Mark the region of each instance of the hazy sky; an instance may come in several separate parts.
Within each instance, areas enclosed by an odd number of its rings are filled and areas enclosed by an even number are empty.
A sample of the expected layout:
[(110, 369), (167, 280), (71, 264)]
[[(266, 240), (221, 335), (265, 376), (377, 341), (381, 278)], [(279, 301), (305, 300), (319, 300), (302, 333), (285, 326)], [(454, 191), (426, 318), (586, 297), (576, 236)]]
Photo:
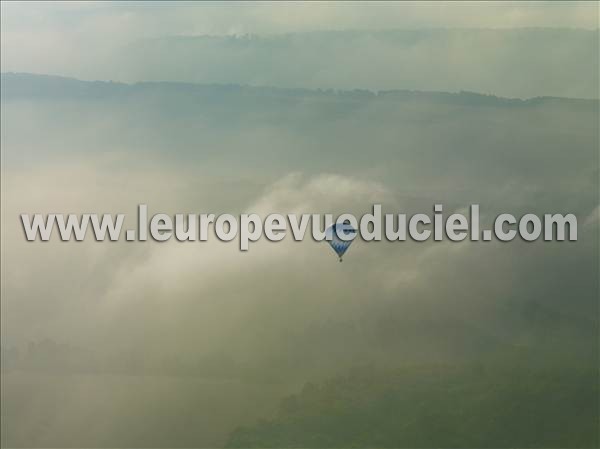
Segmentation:
[[(153, 2), (56, 2), (2, 2), (1, 68), (3, 72), (28, 72), (59, 75), (91, 80), (140, 81), (180, 81), (202, 83), (226, 83), (290, 87), (387, 90), (393, 89), (456, 91), (469, 90), (509, 97), (555, 96), (597, 98), (597, 35), (579, 30), (598, 30), (598, 2), (411, 2), (403, 3), (315, 2), (307, 3), (243, 2), (239, 3)], [(547, 28), (537, 36), (501, 33), (444, 35), (437, 33), (400, 37), (361, 35), (340, 37), (305, 35), (292, 39), (263, 37), (298, 32), (348, 30), (368, 31), (436, 29), (486, 29)], [(168, 36), (222, 36), (218, 39), (174, 40)], [(230, 40), (223, 36), (244, 36), (264, 36), (253, 40)], [(549, 32), (548, 27), (563, 29)]]
[(41, 72), (45, 60), (57, 58), (69, 58), (81, 52), (109, 52), (114, 47), (139, 39), (169, 35), (217, 35), (262, 34), (344, 29), (432, 28), (440, 27), (461, 28), (562, 27), (594, 29), (598, 28), (598, 4), (594, 2), (495, 2), (473, 3), (446, 2), (370, 3), (276, 3), (272, 2), (242, 3), (146, 2), (124, 2), (120, 3), (98, 2), (2, 2), (2, 53), (8, 51), (11, 57), (10, 62), (3, 56), (3, 70), (18, 70), (19, 61), (37, 60)]
[(168, 34), (200, 34), (279, 33), (339, 29), (383, 29), (387, 28), (476, 27), (509, 28), (514, 27), (562, 27), (594, 29), (598, 27), (598, 6), (596, 2), (411, 2), (402, 3), (382, 2), (314, 2), (308, 3), (244, 2), (218, 3), (170, 2), (124, 2), (120, 3), (102, 2), (4, 2), (2, 6), (2, 32), (9, 36), (28, 34), (30, 38), (69, 36), (103, 32), (103, 39), (117, 39), (121, 37), (144, 37)]

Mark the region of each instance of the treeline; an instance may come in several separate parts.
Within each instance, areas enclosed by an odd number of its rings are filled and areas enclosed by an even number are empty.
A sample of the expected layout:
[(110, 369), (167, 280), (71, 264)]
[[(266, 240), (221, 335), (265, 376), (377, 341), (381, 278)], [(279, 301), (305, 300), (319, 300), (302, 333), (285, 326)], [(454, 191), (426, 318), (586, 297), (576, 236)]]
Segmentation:
[(250, 427), (241, 427), (233, 432), (228, 443), (229, 447), (391, 447), (401, 448), (466, 447), (490, 448), (505, 447), (598, 447), (598, 369), (591, 362), (585, 367), (564, 366), (560, 369), (541, 365), (535, 366), (515, 360), (514, 364), (476, 364), (462, 367), (444, 366), (410, 367), (389, 371), (366, 368), (317, 384), (309, 383), (297, 394), (283, 400), (276, 416)]

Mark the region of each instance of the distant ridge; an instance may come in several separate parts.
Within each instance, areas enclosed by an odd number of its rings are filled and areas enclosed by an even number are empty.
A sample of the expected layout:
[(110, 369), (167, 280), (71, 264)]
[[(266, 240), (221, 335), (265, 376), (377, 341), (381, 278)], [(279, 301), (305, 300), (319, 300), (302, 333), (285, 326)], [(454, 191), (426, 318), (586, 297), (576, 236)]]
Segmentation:
[(528, 106), (548, 101), (575, 102), (582, 104), (597, 105), (600, 100), (546, 96), (523, 99), (502, 97), (494, 95), (468, 91), (452, 92), (408, 90), (401, 89), (374, 91), (363, 89), (346, 90), (342, 89), (325, 89), (291, 88), (234, 84), (198, 83), (166, 81), (142, 81), (131, 84), (121, 82), (96, 80), (91, 81), (62, 76), (21, 72), (1, 72), (2, 99), (13, 99), (34, 96), (48, 98), (103, 98), (159, 90), (165, 93), (176, 93), (184, 91), (196, 93), (217, 92), (224, 94), (264, 95), (284, 97), (329, 97), (344, 100), (366, 101), (376, 99), (406, 101), (418, 99), (449, 104), (464, 104), (484, 106)]

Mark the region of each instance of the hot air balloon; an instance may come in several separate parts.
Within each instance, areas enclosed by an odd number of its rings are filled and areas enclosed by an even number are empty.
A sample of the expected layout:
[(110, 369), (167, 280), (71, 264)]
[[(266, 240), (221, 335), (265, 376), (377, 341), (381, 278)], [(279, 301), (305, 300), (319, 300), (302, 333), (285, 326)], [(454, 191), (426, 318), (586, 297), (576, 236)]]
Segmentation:
[[(348, 220), (343, 223), (337, 223), (328, 228), (326, 232), (326, 240), (339, 257), (339, 262), (342, 262), (342, 257), (356, 236), (357, 231), (350, 224)], [(349, 237), (349, 240), (343, 240), (339, 238), (338, 231)]]

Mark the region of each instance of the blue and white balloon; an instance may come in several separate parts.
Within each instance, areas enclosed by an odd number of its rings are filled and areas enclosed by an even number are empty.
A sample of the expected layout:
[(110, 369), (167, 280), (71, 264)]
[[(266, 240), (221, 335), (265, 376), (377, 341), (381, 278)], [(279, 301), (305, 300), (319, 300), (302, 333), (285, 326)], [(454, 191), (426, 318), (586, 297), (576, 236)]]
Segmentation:
[[(328, 228), (326, 232), (326, 240), (339, 257), (339, 261), (342, 262), (342, 257), (348, 249), (352, 242), (356, 236), (357, 230), (352, 227), (348, 221), (343, 222), (345, 223), (337, 223)], [(338, 233), (345, 235), (348, 240), (343, 240), (339, 238)]]

